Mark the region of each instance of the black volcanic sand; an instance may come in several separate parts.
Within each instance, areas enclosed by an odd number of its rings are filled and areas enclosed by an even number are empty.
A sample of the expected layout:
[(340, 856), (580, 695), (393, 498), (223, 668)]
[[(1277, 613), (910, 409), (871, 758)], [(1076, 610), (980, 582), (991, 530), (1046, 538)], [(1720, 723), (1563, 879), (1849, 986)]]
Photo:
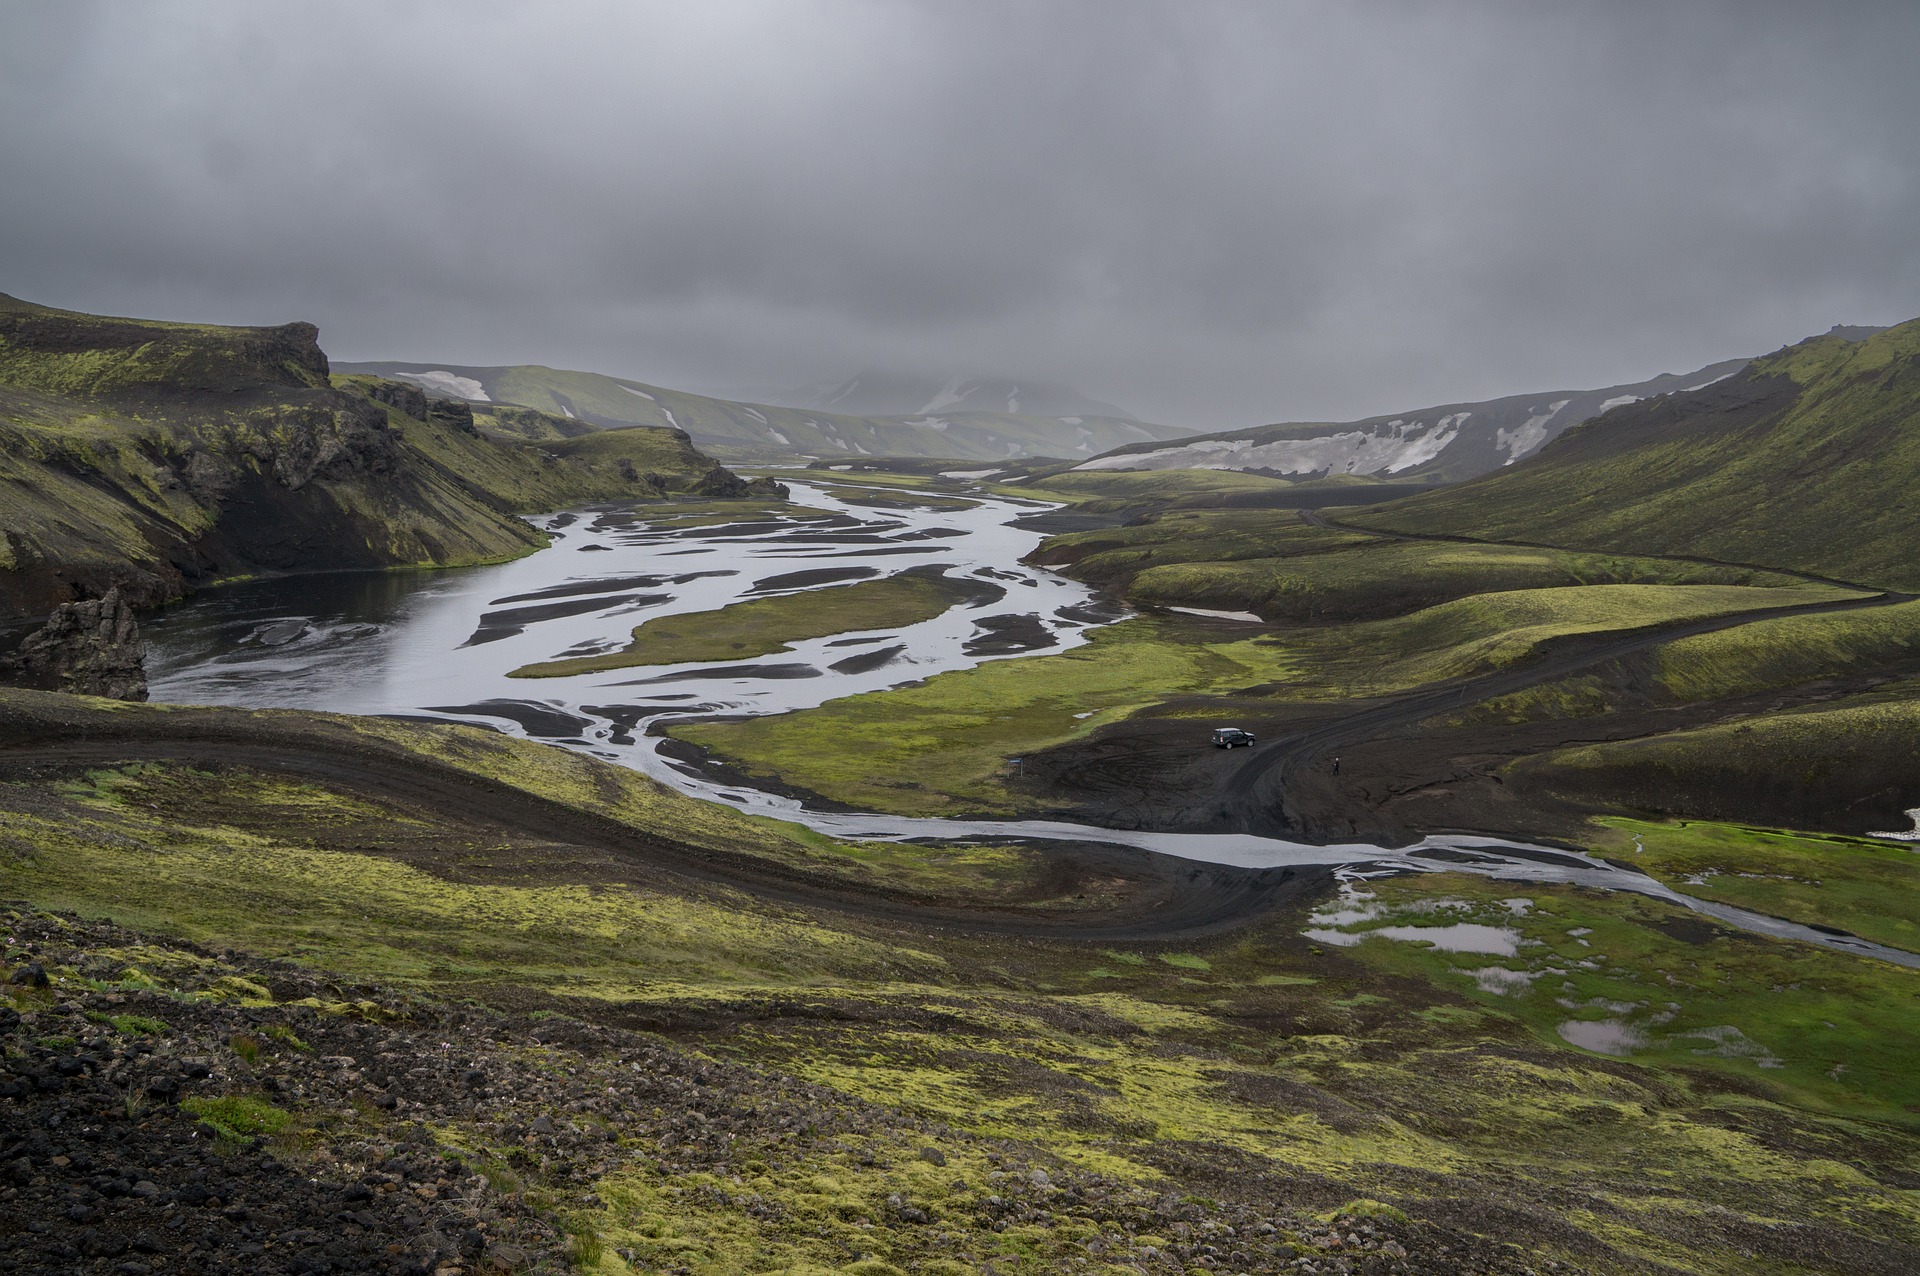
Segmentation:
[(709, 680), (748, 677), (767, 679), (801, 679), (823, 676), (818, 669), (806, 663), (792, 662), (788, 663), (723, 665), (706, 667), (642, 679), (610, 683), (609, 686), (641, 686), (695, 679)]
[(872, 577), (879, 574), (878, 569), (869, 567), (808, 569), (780, 574), (757, 580), (750, 591), (754, 593), (799, 589)]
[(568, 739), (577, 737), (591, 724), (589, 720), (538, 702), (500, 699), (493, 699), (460, 706), (425, 706), (429, 712), (457, 715), (502, 718), (516, 723), (530, 735), (543, 738)]
[(470, 647), (518, 636), (529, 625), (572, 616), (599, 612), (619, 606), (634, 608), (657, 605), (671, 600), (675, 595), (665, 593), (649, 594), (637, 593), (570, 599), (483, 613), (474, 632), (461, 646)]
[(905, 643), (891, 646), (857, 654), (832, 663), (828, 667), (837, 672), (849, 674), (864, 673), (883, 666), (891, 662), (908, 649)]
[(492, 606), (503, 606), (508, 604), (639, 590), (655, 589), (667, 584), (683, 585), (702, 578), (735, 575), (733, 570), (713, 570), (673, 575), (636, 575), (567, 582), (542, 589), (492, 600)]
[(1056, 635), (1033, 614), (1008, 614), (982, 618), (976, 621), (980, 634), (967, 642), (962, 650), (969, 655), (1008, 654), (1054, 647), (1058, 642)]
[(930, 554), (942, 552), (941, 547), (925, 546), (882, 546), (877, 548), (823, 553), (819, 557), (831, 557)]
[(601, 705), (597, 706), (583, 706), (584, 711), (606, 720), (613, 725), (610, 742), (619, 745), (629, 745), (635, 742), (637, 726), (647, 719), (664, 714), (687, 712), (686, 706), (676, 705), (655, 705), (647, 706), (625, 705)]
[(624, 591), (657, 588), (664, 584), (667, 578), (659, 575), (630, 575), (582, 581), (572, 581), (537, 590), (491, 600), (493, 606), (503, 606), (514, 603), (535, 602), (559, 598), (569, 598), (583, 595), (612, 593)]
[(1115, 600), (1102, 597), (1097, 597), (1089, 602), (1058, 608), (1054, 614), (1057, 618), (1089, 624), (1106, 624), (1124, 617), (1127, 613), (1126, 607)]

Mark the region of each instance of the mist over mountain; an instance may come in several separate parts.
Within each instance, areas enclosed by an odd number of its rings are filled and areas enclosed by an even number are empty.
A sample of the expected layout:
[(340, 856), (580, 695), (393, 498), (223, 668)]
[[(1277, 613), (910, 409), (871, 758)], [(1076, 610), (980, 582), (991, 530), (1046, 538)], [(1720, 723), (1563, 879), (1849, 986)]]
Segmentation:
[[(432, 393), (480, 403), (512, 403), (580, 423), (580, 428), (620, 429), (632, 425), (667, 426), (729, 456), (768, 459), (844, 456), (888, 456), (996, 460), (1040, 456), (1065, 457), (1091, 456), (1124, 443), (1158, 443), (1186, 436), (1189, 430), (1133, 420), (1065, 388), (1003, 381), (876, 381), (863, 391), (859, 377), (814, 397), (854, 401), (862, 410), (783, 405), (698, 394), (602, 374), (529, 365), (481, 366), (375, 361), (337, 364), (340, 369), (403, 380)], [(1028, 396), (1056, 408), (1082, 407), (1085, 414), (1054, 415), (1028, 407)], [(865, 410), (871, 405), (915, 404), (906, 411)], [(1108, 409), (1095, 414), (1086, 404)]]
[(961, 412), (983, 412), (1064, 417), (1071, 416), (1137, 419), (1134, 413), (1116, 405), (1093, 398), (1067, 386), (1038, 381), (953, 375), (938, 377), (866, 369), (835, 385), (803, 387), (769, 402), (797, 408), (809, 408), (860, 415), (896, 415), (909, 416)]

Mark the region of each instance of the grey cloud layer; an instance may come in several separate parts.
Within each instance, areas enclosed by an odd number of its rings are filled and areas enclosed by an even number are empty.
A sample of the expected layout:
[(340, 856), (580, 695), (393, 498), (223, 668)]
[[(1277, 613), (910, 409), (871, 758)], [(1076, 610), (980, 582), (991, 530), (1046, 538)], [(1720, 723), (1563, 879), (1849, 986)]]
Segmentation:
[(1887, 322), (1920, 314), (1919, 10), (1915, 6), (1127, 3), (955, 2), (256, 5), (176, 4), (13, 3), (0, 13), (0, 289), (70, 307), (248, 322), (312, 318), (340, 357), (552, 362), (695, 386), (828, 379), (864, 365), (1020, 374), (1068, 382), (1158, 419), (1212, 425), (1369, 412), (1552, 385), (1598, 384), (1767, 348), (1838, 321)]

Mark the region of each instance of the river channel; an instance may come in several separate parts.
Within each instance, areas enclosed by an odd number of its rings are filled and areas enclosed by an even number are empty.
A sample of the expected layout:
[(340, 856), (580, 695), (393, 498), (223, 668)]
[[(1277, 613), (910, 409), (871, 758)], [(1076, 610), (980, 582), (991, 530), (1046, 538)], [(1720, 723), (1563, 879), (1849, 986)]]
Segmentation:
[[(797, 513), (754, 511), (731, 521), (675, 520), (645, 506), (565, 512), (533, 520), (551, 535), (551, 546), (513, 563), (468, 569), (331, 573), (236, 584), (205, 592), (149, 622), (151, 696), (155, 701), (424, 717), (477, 724), (587, 752), (636, 769), (684, 793), (852, 840), (1025, 838), (1128, 846), (1189, 859), (1246, 867), (1325, 864), (1347, 881), (1385, 873), (1447, 869), (1519, 882), (1569, 883), (1665, 898), (1739, 928), (1920, 967), (1919, 955), (1682, 895), (1650, 877), (1587, 855), (1493, 838), (1439, 834), (1398, 849), (1362, 844), (1314, 845), (1258, 836), (1118, 830), (1052, 821), (958, 820), (812, 810), (786, 796), (717, 782), (660, 753), (653, 729), (687, 717), (778, 714), (998, 659), (1070, 648), (1122, 614), (1077, 583), (1019, 562), (1043, 537), (1017, 523), (1046, 507), (995, 497), (916, 502), (913, 494), (791, 482)], [(747, 661), (650, 666), (560, 678), (514, 679), (509, 672), (533, 662), (617, 650), (647, 618), (713, 610), (735, 602), (907, 571), (941, 571), (972, 586), (969, 600), (922, 624), (800, 641), (779, 655)]]

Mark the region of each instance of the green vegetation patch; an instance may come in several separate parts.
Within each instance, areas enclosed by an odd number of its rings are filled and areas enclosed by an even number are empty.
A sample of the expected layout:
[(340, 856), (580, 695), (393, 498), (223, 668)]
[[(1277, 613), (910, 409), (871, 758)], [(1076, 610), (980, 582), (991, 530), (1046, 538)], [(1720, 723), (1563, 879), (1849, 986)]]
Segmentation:
[(1077, 508), (1090, 513), (1120, 513), (1143, 509), (1217, 508), (1236, 505), (1258, 505), (1298, 486), (1287, 480), (1229, 470), (1169, 470), (1133, 471), (1068, 471), (1032, 481), (1028, 488), (1040, 495), (1067, 496), (1073, 500)]
[(921, 684), (834, 701), (813, 709), (743, 721), (676, 725), (670, 733), (713, 750), (760, 774), (773, 772), (795, 784), (856, 804), (914, 813), (943, 813), (958, 809), (1011, 810), (1022, 802), (1003, 785), (1009, 758), (1063, 742), (1172, 695), (1233, 690), (1282, 678), (1296, 665), (1292, 653), (1248, 639), (1197, 642), (1195, 623), (1172, 618), (1138, 618), (1093, 631), (1087, 644), (1060, 654), (996, 661), (939, 675)]
[[(1798, 811), (1832, 809), (1839, 794), (1857, 809), (1881, 811), (1875, 818), (1896, 829), (1913, 791), (1912, 759), (1920, 749), (1920, 688), (1898, 686), (1826, 707), (1759, 715), (1689, 730), (1557, 750), (1516, 763), (1509, 773), (1531, 786), (1605, 810), (1793, 825)], [(1880, 831), (1875, 824), (1852, 830)]]
[(1842, 930), (1906, 951), (1920, 952), (1920, 856), (1911, 845), (1837, 835), (1798, 832), (1707, 821), (1643, 821), (1624, 818), (1602, 818), (1595, 824), (1608, 831), (1604, 844), (1609, 853), (1689, 895), (1799, 922)]
[[(162, 770), (142, 777), (150, 803), (107, 805), (74, 790), (61, 810), (9, 813), (9, 834), (34, 852), (0, 860), (0, 887), (11, 895), (205, 941), (232, 943), (395, 984), (442, 986), (505, 982), (589, 996), (617, 996), (688, 980), (749, 985), (804, 985), (835, 972), (894, 970), (901, 977), (924, 977), (942, 964), (929, 954), (855, 937), (737, 899), (699, 900), (628, 885), (598, 884), (603, 872), (584, 868), (574, 883), (564, 868), (546, 870), (534, 885), (502, 884), (489, 868), (501, 855), (521, 863), (537, 851), (483, 842), (450, 857), (440, 836), (433, 871), (396, 861), (419, 850), (404, 837), (389, 849), (394, 858), (303, 843), (298, 830), (251, 826), (244, 817), (247, 778)], [(351, 843), (378, 846), (376, 831), (347, 830)], [(237, 785), (226, 801), (206, 802), (230, 783)], [(188, 818), (182, 808), (201, 803), (213, 808)]]
[(1751, 569), (1638, 557), (1522, 547), (1391, 540), (1365, 531), (1317, 525), (1290, 511), (1225, 510), (1169, 513), (1143, 525), (1053, 537), (1032, 558), (1079, 579), (1119, 592), (1140, 604), (1251, 611), (1272, 622), (1321, 623), (1375, 619), (1400, 615), (1471, 595), (1531, 589), (1610, 584), (1792, 586), (1793, 578)]
[(1708, 700), (1795, 685), (1863, 670), (1882, 669), (1920, 655), (1920, 601), (1819, 615), (1781, 617), (1678, 640), (1659, 648), (1659, 681), (1670, 694), (1683, 701)]
[(568, 676), (637, 666), (745, 659), (781, 651), (792, 643), (839, 633), (904, 627), (936, 617), (969, 594), (968, 586), (941, 575), (910, 571), (878, 579), (740, 602), (712, 611), (657, 617), (635, 627), (630, 645), (616, 652), (529, 664), (513, 671), (510, 676), (526, 678)]
[(1772, 588), (1723, 585), (1593, 585), (1572, 587), (1538, 588), (1475, 595), (1392, 619), (1345, 627), (1297, 642), (1324, 653), (1330, 668), (1351, 667), (1342, 684), (1357, 692), (1395, 689), (1502, 668), (1526, 657), (1551, 640), (1592, 633), (1633, 630), (1753, 610), (1816, 604), (1855, 596), (1844, 590), (1812, 585)]
[[(1443, 983), (1485, 1007), (1518, 1017), (1541, 1037), (1614, 1057), (1738, 1073), (1762, 1093), (1815, 1107), (1912, 1125), (1920, 1102), (1920, 1079), (1904, 1061), (1920, 1046), (1920, 971), (1789, 942), (1773, 942), (1726, 928), (1672, 904), (1633, 894), (1526, 886), (1451, 874), (1380, 884), (1345, 905), (1365, 919), (1342, 924), (1329, 913), (1312, 933), (1330, 940), (1340, 933), (1350, 953), (1382, 973), (1417, 975)], [(1509, 935), (1513, 955), (1500, 955), (1486, 932)], [(1475, 945), (1479, 951), (1447, 951), (1447, 943)], [(1393, 938), (1370, 935), (1395, 927)], [(1433, 940), (1417, 942), (1424, 927)]]
[(216, 1097), (190, 1097), (182, 1100), (179, 1106), (199, 1118), (225, 1140), (242, 1141), (281, 1133), (292, 1123), (292, 1114), (261, 1099), (242, 1095), (229, 1095)]

